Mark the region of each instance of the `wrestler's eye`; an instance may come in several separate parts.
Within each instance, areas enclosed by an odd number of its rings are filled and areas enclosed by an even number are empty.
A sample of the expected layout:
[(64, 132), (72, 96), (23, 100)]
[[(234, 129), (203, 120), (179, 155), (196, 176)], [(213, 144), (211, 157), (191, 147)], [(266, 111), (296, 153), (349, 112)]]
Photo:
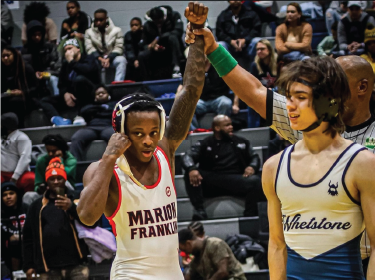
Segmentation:
[(152, 137), (153, 136), (156, 136), (157, 135), (157, 131), (155, 131), (151, 132)]
[(138, 137), (141, 137), (142, 135), (142, 133), (138, 132), (133, 133)]

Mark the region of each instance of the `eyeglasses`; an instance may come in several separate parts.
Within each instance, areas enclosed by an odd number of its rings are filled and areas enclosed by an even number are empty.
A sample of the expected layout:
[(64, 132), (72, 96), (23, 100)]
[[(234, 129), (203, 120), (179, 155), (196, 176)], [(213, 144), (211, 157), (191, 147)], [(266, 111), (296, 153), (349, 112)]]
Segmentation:
[(263, 47), (264, 48), (256, 48), (256, 51), (263, 51), (267, 49)]
[(292, 14), (296, 13), (296, 11), (292, 10), (287, 10), (287, 13), (292, 13)]

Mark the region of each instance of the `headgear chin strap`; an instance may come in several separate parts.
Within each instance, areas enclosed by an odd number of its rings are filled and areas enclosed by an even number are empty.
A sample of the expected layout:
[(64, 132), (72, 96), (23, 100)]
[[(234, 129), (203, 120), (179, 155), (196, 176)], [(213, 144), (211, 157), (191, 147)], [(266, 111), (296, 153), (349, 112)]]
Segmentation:
[(305, 129), (300, 131), (307, 132), (313, 130), (319, 126), (322, 121), (331, 122), (337, 117), (339, 109), (338, 101), (341, 99), (334, 99), (334, 98), (322, 95), (321, 90), (321, 83), (314, 85), (307, 81), (299, 78), (294, 81), (303, 84), (313, 89), (313, 107), (318, 118), (318, 120)]

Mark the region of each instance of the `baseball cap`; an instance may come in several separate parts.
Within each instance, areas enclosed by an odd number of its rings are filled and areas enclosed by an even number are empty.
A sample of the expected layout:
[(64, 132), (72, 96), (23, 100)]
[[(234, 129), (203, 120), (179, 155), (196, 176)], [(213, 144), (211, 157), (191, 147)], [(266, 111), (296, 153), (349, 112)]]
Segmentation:
[(355, 6), (362, 8), (362, 3), (361, 2), (363, 1), (349, 1), (348, 4), (349, 9), (350, 7)]

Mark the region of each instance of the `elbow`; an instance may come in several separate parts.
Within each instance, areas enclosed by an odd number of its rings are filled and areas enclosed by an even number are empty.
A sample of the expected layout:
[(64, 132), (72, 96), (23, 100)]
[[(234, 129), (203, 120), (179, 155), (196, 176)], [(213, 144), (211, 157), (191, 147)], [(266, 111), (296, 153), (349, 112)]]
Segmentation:
[(95, 224), (95, 222), (99, 219), (95, 219), (95, 218), (89, 211), (85, 211), (85, 210), (80, 208), (78, 204), (77, 209), (77, 213), (79, 218), (81, 222), (87, 226), (91, 226)]

